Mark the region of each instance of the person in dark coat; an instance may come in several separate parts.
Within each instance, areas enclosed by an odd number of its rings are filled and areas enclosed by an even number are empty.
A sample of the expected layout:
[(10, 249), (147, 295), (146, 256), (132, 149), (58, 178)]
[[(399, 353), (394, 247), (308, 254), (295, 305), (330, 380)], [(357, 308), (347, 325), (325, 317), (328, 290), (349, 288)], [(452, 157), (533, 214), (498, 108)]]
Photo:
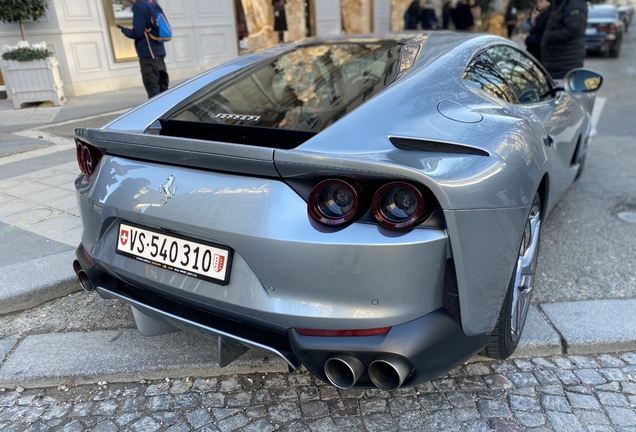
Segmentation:
[(407, 9), (404, 15), (404, 30), (416, 30), (418, 27), (418, 23), (420, 19), (420, 5), (418, 0), (413, 0)]
[(585, 32), (587, 21), (588, 8), (585, 0), (554, 0), (553, 9), (548, 19), (541, 43), (541, 60), (544, 66), (554, 79), (562, 79), (569, 70), (583, 66), (586, 52), (585, 45)]
[(507, 32), (508, 38), (511, 38), (513, 34), (517, 24), (518, 16), (518, 12), (516, 8), (511, 1), (507, 7), (505, 17), (505, 24), (507, 28)]
[(471, 31), (474, 30), (475, 22), (469, 5), (464, 1), (460, 1), (452, 12), (451, 14), (452, 20), (457, 30), (467, 30)]
[(442, 11), (442, 28), (444, 29), (448, 29), (449, 25), (449, 24), (452, 20), (451, 16), (453, 9), (454, 9), (453, 4), (450, 0), (448, 0), (444, 3)]
[(541, 43), (548, 19), (552, 10), (550, 0), (539, 0), (529, 19), (531, 28), (527, 36), (525, 35), (520, 35), (519, 38), (525, 42), (527, 51), (534, 56), (537, 60), (541, 61)]
[(279, 38), (280, 43), (284, 42), (284, 31), (287, 31), (287, 26), (285, 8), (286, 0), (272, 0), (272, 4), (274, 8), (274, 31), (278, 32)]
[(424, 7), (420, 11), (421, 15), (420, 18), (422, 25), (422, 29), (429, 29), (435, 30), (439, 29), (439, 23), (435, 11), (432, 4), (432, 0), (426, 0)]

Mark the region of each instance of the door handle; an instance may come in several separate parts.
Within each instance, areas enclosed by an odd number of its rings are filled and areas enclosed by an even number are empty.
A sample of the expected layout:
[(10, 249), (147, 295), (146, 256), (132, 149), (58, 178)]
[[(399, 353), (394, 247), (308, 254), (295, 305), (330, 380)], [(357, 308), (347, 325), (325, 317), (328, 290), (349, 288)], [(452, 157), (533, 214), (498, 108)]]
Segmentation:
[(548, 136), (543, 137), (544, 144), (547, 146), (552, 146), (554, 142), (553, 138), (551, 134), (546, 135)]

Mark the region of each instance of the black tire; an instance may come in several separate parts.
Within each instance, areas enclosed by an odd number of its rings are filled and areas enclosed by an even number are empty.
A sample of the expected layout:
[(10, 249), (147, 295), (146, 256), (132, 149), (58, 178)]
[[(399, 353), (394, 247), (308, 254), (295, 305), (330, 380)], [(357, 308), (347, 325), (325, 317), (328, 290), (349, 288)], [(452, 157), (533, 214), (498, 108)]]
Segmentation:
[(574, 181), (576, 181), (580, 178), (584, 171), (585, 164), (587, 153), (587, 144), (581, 144), (586, 146), (583, 149), (579, 150), (580, 154), (578, 162), (579, 163), (579, 167), (576, 175)]
[[(513, 316), (513, 300), (514, 292), (517, 288), (515, 284), (518, 267), (516, 263), (511, 278), (497, 322), (494, 329), (491, 334), (491, 342), (480, 354), (495, 359), (506, 359), (513, 353), (519, 343), (527, 315), (527, 308), (523, 314), (520, 327), (515, 333), (517, 337), (513, 337), (513, 330), (512, 326)], [(531, 275), (530, 284), (528, 290), (527, 305), (528, 308), (534, 282), (534, 276), (539, 250), (540, 228), (536, 232), (536, 246), (533, 255), (530, 272), (525, 275)], [(528, 218), (527, 226), (532, 215), (532, 212), (535, 207), (539, 209), (538, 219), (539, 223), (539, 228), (543, 216), (540, 198), (538, 194), (533, 201), (530, 214)], [(526, 237), (524, 234), (520, 248), (520, 254), (526, 240)]]
[(579, 161), (579, 167), (576, 175), (574, 181), (576, 181), (580, 178), (584, 171), (585, 162), (586, 158), (586, 154), (584, 154)]

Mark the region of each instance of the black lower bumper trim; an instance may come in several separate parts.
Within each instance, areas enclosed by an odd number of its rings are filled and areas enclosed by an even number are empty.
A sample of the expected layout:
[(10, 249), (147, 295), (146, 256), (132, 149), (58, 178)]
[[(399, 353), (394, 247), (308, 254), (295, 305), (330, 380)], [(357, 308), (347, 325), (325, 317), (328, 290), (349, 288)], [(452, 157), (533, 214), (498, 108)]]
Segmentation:
[(173, 316), (197, 323), (202, 326), (212, 328), (274, 349), (281, 352), (291, 354), (292, 350), (286, 334), (259, 327), (251, 323), (241, 321), (237, 319), (233, 319), (200, 309), (193, 306), (125, 282), (112, 276), (95, 264), (90, 263), (86, 258), (83, 246), (79, 246), (76, 254), (80, 263), (94, 286), (101, 288), (99, 292), (108, 296), (107, 292), (114, 293), (116, 297), (124, 300), (128, 298), (136, 302), (167, 313)]
[[(467, 337), (453, 317), (442, 308), (425, 316), (404, 324), (392, 327), (386, 335), (358, 337), (328, 337), (302, 336), (292, 329), (288, 331), (290, 342), (296, 356), (310, 371), (321, 379), (327, 381), (323, 368), (327, 359), (339, 353), (346, 353), (354, 355), (362, 361), (367, 369), (371, 361), (383, 356), (390, 355), (404, 359), (411, 365), (411, 371), (403, 385), (414, 385), (436, 378), (460, 364), (480, 351), (491, 341), (490, 335)], [(366, 371), (354, 387), (374, 387)]]

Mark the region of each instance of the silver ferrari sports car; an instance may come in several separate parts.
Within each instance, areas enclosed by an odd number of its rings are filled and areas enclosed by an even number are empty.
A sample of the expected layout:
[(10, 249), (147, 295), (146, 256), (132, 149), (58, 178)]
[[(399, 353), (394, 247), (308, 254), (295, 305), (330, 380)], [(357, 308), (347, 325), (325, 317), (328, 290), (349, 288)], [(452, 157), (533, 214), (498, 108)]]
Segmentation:
[(283, 358), (292, 371), (302, 365), (318, 377), (340, 388), (369, 387), (392, 389), (433, 379), (479, 352), (498, 359), (510, 356), (519, 341), (532, 294), (541, 224), (584, 167), (595, 90), (601, 85), (602, 76), (586, 69), (572, 70), (562, 83), (555, 84), (538, 62), (510, 41), (496, 36), (442, 32), (304, 40), (239, 58), (196, 77), (138, 107), (100, 129), (76, 129), (75, 136), (80, 174), (75, 183), (84, 228), (74, 267), (83, 288), (130, 304), (140, 333), (149, 336), (182, 329), (208, 333), (218, 345), (219, 364), (226, 365), (252, 347)]

